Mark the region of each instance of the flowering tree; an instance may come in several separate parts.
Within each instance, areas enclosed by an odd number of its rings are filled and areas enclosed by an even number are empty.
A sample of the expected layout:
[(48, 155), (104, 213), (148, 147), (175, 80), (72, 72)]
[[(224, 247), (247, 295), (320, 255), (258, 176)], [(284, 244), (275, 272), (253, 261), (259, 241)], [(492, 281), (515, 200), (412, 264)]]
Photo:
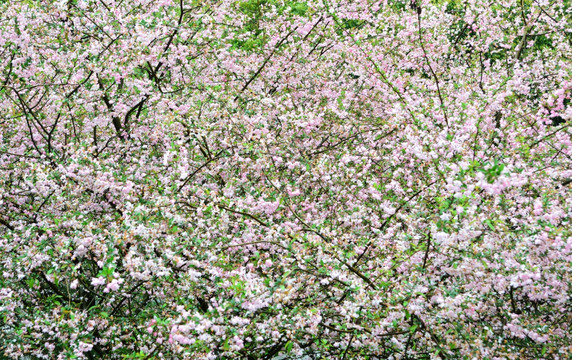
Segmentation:
[(0, 2), (0, 354), (8, 358), (83, 359), (111, 358), (252, 359), (563, 359), (572, 356), (572, 193), (572, 105), (572, 3), (568, 0), (469, 1), (413, 0), (222, 1), (206, 0), (25, 0)]

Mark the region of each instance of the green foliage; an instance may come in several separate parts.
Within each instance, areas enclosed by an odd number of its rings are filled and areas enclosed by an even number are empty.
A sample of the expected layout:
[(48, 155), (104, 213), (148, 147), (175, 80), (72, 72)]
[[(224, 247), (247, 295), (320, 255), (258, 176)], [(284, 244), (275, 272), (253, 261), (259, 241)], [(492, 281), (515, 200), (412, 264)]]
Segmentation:
[[(234, 49), (248, 52), (256, 52), (261, 50), (268, 41), (268, 36), (260, 27), (261, 21), (273, 21), (269, 17), (270, 11), (275, 11), (278, 16), (297, 17), (307, 17), (309, 14), (309, 7), (307, 2), (272, 0), (249, 0), (236, 3), (240, 13), (246, 17), (246, 21), (242, 29), (238, 31), (233, 29), (226, 32), (224, 36), (229, 36), (231, 32), (235, 37), (240, 36), (240, 39), (234, 39), (230, 41)], [(245, 33), (249, 36), (244, 38)]]

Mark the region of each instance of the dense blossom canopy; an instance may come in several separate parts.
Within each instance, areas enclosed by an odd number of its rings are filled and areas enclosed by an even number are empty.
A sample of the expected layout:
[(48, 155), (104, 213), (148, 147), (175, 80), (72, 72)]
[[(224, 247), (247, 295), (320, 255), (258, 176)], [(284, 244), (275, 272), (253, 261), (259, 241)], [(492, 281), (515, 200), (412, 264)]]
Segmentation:
[(566, 0), (106, 0), (2, 0), (0, 12), (0, 358), (79, 359), (566, 359), (572, 357), (572, 119), (572, 2)]

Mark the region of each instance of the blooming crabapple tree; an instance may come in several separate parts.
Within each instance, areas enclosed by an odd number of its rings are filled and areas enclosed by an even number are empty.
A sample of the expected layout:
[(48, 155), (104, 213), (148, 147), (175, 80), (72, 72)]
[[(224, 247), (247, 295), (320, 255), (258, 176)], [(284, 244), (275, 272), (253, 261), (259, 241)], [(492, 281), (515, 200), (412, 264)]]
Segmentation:
[(569, 0), (431, 0), (324, 0), (308, 1), (260, 0), (237, 1), (221, 0), (5, 0), (0, 3), (0, 353), (4, 358), (83, 359), (502, 359), (569, 358), (572, 354), (572, 192), (572, 105), (572, 5)]

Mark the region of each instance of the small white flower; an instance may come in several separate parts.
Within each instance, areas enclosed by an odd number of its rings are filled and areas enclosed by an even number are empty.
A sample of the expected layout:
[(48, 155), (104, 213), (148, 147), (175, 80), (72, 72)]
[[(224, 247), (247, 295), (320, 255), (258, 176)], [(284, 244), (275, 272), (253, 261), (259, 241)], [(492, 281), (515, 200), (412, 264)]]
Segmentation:
[(91, 283), (94, 286), (100, 286), (105, 284), (106, 282), (105, 278), (103, 277), (99, 277), (97, 278), (92, 278)]
[(71, 290), (72, 289), (76, 289), (78, 285), (78, 280), (76, 279), (72, 281), (70, 285)]

